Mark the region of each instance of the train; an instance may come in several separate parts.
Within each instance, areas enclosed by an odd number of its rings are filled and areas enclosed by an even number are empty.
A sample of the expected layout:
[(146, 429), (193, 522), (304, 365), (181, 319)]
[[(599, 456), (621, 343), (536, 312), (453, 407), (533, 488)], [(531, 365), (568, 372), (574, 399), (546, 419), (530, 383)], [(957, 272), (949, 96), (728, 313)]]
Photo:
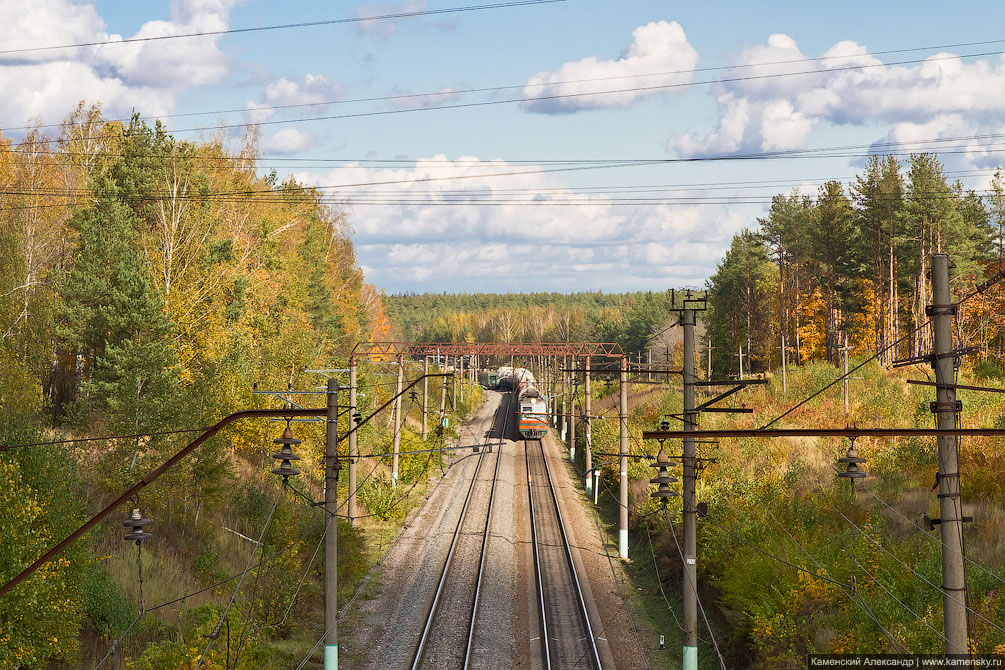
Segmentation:
[(496, 380), (496, 388), (513, 392), (517, 400), (516, 406), (517, 426), (523, 439), (541, 439), (547, 434), (550, 424), (548, 402), (532, 372), (526, 369), (503, 366), (494, 374), (489, 372), (487, 378)]

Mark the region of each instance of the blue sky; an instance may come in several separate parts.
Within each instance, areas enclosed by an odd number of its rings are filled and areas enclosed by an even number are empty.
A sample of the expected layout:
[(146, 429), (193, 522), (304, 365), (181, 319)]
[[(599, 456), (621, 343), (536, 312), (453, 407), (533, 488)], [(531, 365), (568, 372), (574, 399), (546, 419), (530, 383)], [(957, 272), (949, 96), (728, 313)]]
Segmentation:
[[(567, 0), (553, 3), (375, 21), (0, 56), (0, 128), (14, 137), (30, 119), (57, 124), (78, 100), (101, 101), (109, 117), (128, 116), (130, 109), (158, 117), (180, 138), (198, 137), (190, 128), (261, 121), (262, 166), (320, 187), (346, 209), (367, 280), (388, 291), (640, 290), (703, 285), (738, 229), (755, 226), (772, 194), (799, 188), (811, 194), (823, 179), (851, 180), (862, 160), (859, 148), (842, 156), (597, 167), (596, 162), (727, 156), (889, 142), (917, 150), (933, 139), (958, 148), (943, 158), (950, 176), (981, 190), (1001, 159), (996, 139), (963, 139), (1005, 132), (1004, 6), (1000, 2), (942, 3), (679, 3), (636, 1)], [(470, 3), (418, 0), (360, 3), (171, 0), (160, 2), (37, 0), (29, 5), (0, 0), (0, 50), (455, 8)], [(550, 100), (392, 113), (404, 105), (466, 104), (543, 95)], [(375, 113), (366, 117), (312, 120), (313, 116)], [(168, 115), (221, 110), (234, 112), (176, 118)], [(998, 39), (998, 44), (925, 48)], [(269, 107), (305, 103), (336, 103), (287, 109)], [(436, 97), (389, 98), (436, 92)], [(460, 90), (510, 87), (470, 94)], [(241, 129), (228, 130), (236, 147)]]

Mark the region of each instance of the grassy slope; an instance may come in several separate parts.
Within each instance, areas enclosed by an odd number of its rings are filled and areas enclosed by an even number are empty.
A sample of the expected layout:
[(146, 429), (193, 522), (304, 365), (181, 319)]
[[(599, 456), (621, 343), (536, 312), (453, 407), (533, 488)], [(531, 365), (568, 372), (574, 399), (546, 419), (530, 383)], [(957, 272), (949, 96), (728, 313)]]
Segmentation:
[[(842, 513), (918, 573), (937, 585), (941, 580), (938, 536), (918, 530), (923, 513), (938, 517), (937, 499), (931, 489), (936, 468), (934, 440), (856, 440), (856, 448), (867, 460), (868, 477), (853, 500), (846, 482), (835, 477), (836, 459), (847, 451), (848, 441), (802, 439), (768, 442), (749, 439), (700, 446), (700, 454), (719, 459), (700, 476), (698, 498), (710, 506), (710, 521), (732, 532), (734, 536), (710, 523), (699, 522), (701, 596), (730, 667), (798, 668), (811, 651), (886, 651), (893, 647), (877, 625), (838, 587), (763, 556), (736, 538), (741, 538), (807, 570), (847, 584), (854, 575), (862, 601), (896, 641), (913, 652), (941, 652), (941, 595), (871, 542), (841, 517)], [(784, 419), (777, 426), (842, 427), (846, 424), (911, 427), (934, 425), (927, 403), (935, 397), (930, 388), (905, 384), (908, 377), (925, 378), (917, 371), (888, 372), (870, 363), (851, 382), (851, 408), (845, 418), (840, 383)], [(965, 528), (966, 553), (976, 562), (1001, 576), (1005, 562), (1005, 499), (1000, 473), (1005, 471), (1005, 445), (988, 438), (964, 442), (961, 450), (965, 511), (976, 519)], [(670, 605), (678, 615), (680, 558), (664, 521), (641, 515), (652, 511), (644, 484), (653, 473), (644, 462), (632, 466), (633, 562), (630, 571), (646, 594), (641, 609), (655, 631), (666, 632), (671, 657), (677, 655), (676, 627), (657, 584), (648, 542), (650, 535)], [(786, 397), (776, 376), (766, 387), (747, 389), (736, 398), (755, 410), (753, 415), (708, 414), (702, 417), (702, 427), (758, 427), (839, 375), (834, 367), (819, 363), (789, 370)], [(992, 622), (1005, 622), (1005, 607), (999, 594), (1004, 582), (973, 564), (968, 568), (971, 607)], [(962, 391), (964, 426), (1005, 426), (1005, 396)], [(680, 392), (671, 392), (634, 407), (630, 428), (633, 437), (657, 425), (660, 415), (680, 411)], [(974, 616), (974, 647), (981, 652), (1005, 651), (1005, 635)], [(593, 426), (596, 451), (617, 449), (616, 422), (600, 421)], [(866, 570), (935, 630), (929, 628), (900, 605), (866, 574)], [(631, 451), (642, 453), (658, 447), (632, 439)], [(610, 488), (616, 490), (616, 474), (612, 466), (604, 473)], [(1000, 387), (1002, 379), (969, 380)], [(654, 659), (656, 667), (673, 667), (673, 661)], [(708, 645), (701, 644), (702, 656), (715, 654)], [(671, 518), (679, 519), (679, 500)], [(641, 394), (653, 387), (637, 387)]]

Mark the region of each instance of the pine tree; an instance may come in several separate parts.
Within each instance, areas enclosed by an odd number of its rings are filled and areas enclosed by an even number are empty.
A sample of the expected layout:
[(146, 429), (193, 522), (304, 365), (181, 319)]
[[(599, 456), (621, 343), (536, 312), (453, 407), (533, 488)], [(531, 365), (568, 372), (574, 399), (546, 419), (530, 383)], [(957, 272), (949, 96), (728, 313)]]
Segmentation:
[(86, 408), (105, 412), (111, 427), (135, 432), (168, 424), (174, 414), (172, 401), (178, 389), (175, 356), (170, 345), (171, 323), (164, 315), (160, 299), (150, 285), (149, 272), (137, 247), (137, 216), (131, 208), (119, 200), (114, 185), (106, 181), (96, 189), (98, 199), (94, 205), (77, 213), (72, 222), (79, 232), (79, 245), (73, 268), (61, 284), (65, 321), (64, 336), (82, 359), (82, 392)]

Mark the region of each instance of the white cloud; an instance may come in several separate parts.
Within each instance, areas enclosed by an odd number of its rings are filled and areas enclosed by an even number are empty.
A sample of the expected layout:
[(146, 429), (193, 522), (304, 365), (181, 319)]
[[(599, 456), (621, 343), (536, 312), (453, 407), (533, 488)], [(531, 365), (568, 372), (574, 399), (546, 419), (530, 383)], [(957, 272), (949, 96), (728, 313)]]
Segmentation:
[[(79, 100), (100, 101), (108, 114), (115, 116), (126, 115), (134, 108), (146, 115), (165, 114), (173, 109), (175, 97), (182, 89), (218, 82), (227, 71), (228, 60), (218, 48), (219, 36), (203, 38), (111, 44), (73, 49), (58, 49), (0, 56), (0, 89), (6, 93), (0, 99), (0, 117), (12, 125), (18, 125), (36, 116), (48, 121), (63, 118)], [(65, 0), (37, 0), (31, 3), (0, 3), (0, 35), (5, 49), (89, 42), (122, 42), (124, 36), (108, 33), (104, 22), (93, 5)], [(171, 5), (172, 20), (155, 20), (144, 23), (132, 38), (141, 38), (221, 30), (229, 28), (229, 11), (240, 0), (218, 0), (207, 2), (174, 0)]]
[[(599, 60), (594, 56), (565, 64), (556, 71), (538, 73), (531, 77), (523, 88), (523, 96), (527, 99), (521, 104), (526, 111), (545, 113), (568, 113), (591, 109), (630, 106), (640, 99), (660, 92), (686, 89), (645, 89), (649, 87), (689, 83), (693, 78), (693, 69), (698, 61), (698, 54), (688, 42), (683, 29), (677, 22), (658, 21), (636, 28), (633, 32), (633, 42), (616, 60)], [(552, 96), (573, 96), (538, 100), (532, 99)], [(618, 90), (617, 93), (600, 94), (596, 92)], [(659, 76), (638, 76), (655, 74)]]
[(867, 47), (848, 40), (836, 43), (815, 62), (778, 63), (806, 59), (794, 39), (784, 34), (771, 35), (766, 44), (747, 49), (738, 60), (740, 66), (727, 72), (713, 90), (719, 109), (717, 126), (702, 138), (687, 132), (671, 136), (665, 145), (669, 151), (683, 157), (734, 153), (783, 150), (806, 147), (809, 134), (825, 125), (869, 126), (886, 123), (890, 128), (883, 142), (897, 142), (999, 131), (1005, 124), (1005, 57), (964, 63), (960, 57), (950, 54), (936, 54), (917, 64), (888, 65), (868, 53)]
[[(301, 182), (320, 187), (366, 183), (371, 186), (325, 190), (347, 200), (360, 263), (368, 268), (367, 280), (390, 290), (436, 290), (448, 287), (465, 290), (572, 290), (594, 288), (607, 290), (654, 289), (687, 284), (700, 286), (729, 245), (732, 235), (759, 213), (712, 205), (618, 205), (609, 196), (577, 191), (555, 174), (535, 172), (539, 167), (466, 157), (450, 160), (440, 155), (420, 160), (411, 168), (380, 169), (351, 164), (323, 174), (295, 174)], [(528, 205), (504, 202), (515, 198)], [(505, 177), (498, 173), (525, 172)], [(496, 176), (468, 178), (489, 173)], [(450, 203), (463, 198), (464, 204)]]
[(260, 122), (274, 117), (276, 110), (271, 107), (291, 105), (312, 105), (299, 111), (307, 115), (315, 115), (323, 113), (329, 108), (330, 104), (344, 97), (345, 93), (345, 85), (330, 80), (323, 75), (307, 73), (301, 80), (281, 78), (272, 82), (267, 85), (258, 101), (247, 101), (246, 106), (251, 122)]
[[(427, 10), (429, 6), (427, 0), (404, 0), (399, 3), (368, 3), (358, 6), (353, 15), (358, 18), (373, 16), (386, 16), (405, 13), (418, 12)], [(359, 21), (353, 24), (354, 31), (359, 36), (374, 36), (384, 40), (388, 39), (397, 32), (398, 20), (390, 19)]]
[(303, 151), (312, 145), (316, 140), (315, 136), (301, 131), (295, 128), (287, 128), (277, 132), (272, 137), (265, 141), (264, 148), (266, 152), (276, 154), (294, 154)]

